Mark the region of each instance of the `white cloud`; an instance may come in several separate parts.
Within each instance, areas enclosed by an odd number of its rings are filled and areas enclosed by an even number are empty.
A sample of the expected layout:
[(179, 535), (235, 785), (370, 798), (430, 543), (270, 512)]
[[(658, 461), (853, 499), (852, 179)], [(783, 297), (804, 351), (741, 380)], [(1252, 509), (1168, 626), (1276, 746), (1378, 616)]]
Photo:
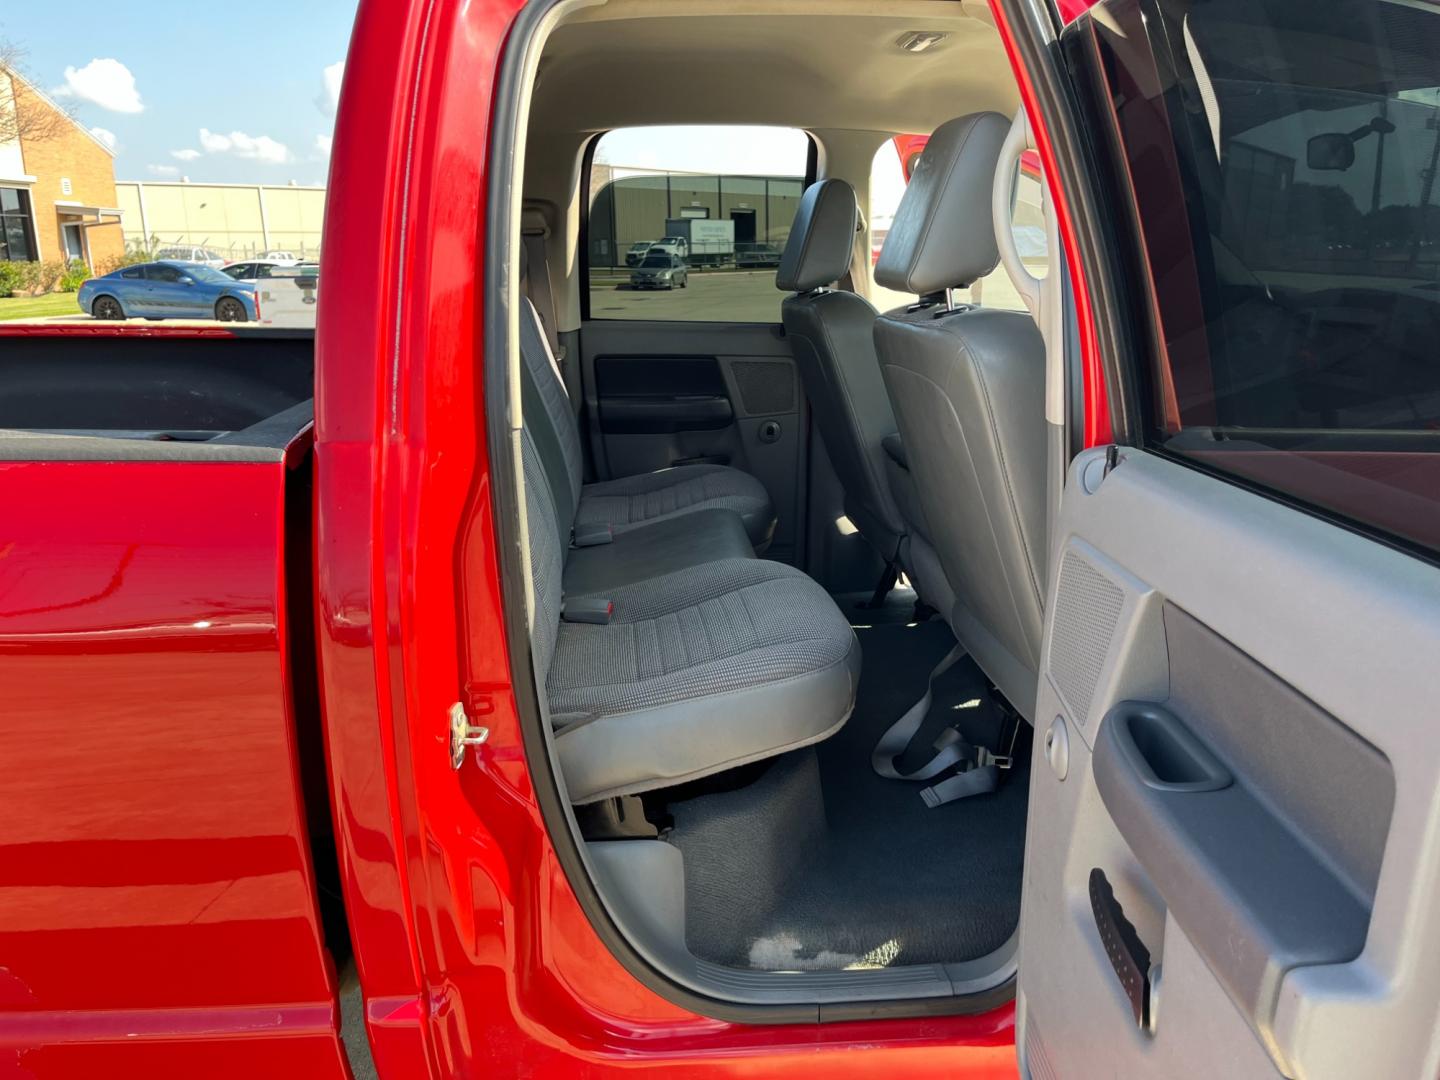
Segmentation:
[(180, 175), (180, 170), (177, 166), (151, 164), (146, 167), (150, 173), (156, 176), (171, 178), (176, 177)]
[(201, 152), (197, 150), (189, 148), (170, 151), (171, 156), (176, 159), (183, 161), (192, 161), (197, 159), (202, 156)]
[(107, 146), (110, 150), (116, 151), (118, 143), (117, 137), (114, 132), (99, 126), (89, 128), (90, 133)]
[(322, 156), (328, 158), (332, 150), (333, 136), (321, 134), (315, 137), (314, 145), (317, 152)]
[(266, 135), (252, 136), (240, 131), (232, 131), (229, 135), (212, 132), (202, 127), (199, 132), (199, 141), (205, 151), (211, 153), (228, 153), (269, 164), (282, 164), (292, 159), (290, 153), (285, 145)]
[(315, 107), (329, 117), (336, 115), (336, 109), (340, 103), (340, 82), (346, 72), (346, 61), (337, 60), (320, 73), (321, 91), (315, 98)]
[(141, 113), (144, 107), (132, 73), (124, 64), (114, 58), (94, 58), (82, 68), (65, 67), (65, 84), (54, 92), (58, 95), (76, 97), (116, 113)]
[(342, 60), (325, 67), (322, 73), (322, 89), (315, 99), (316, 106), (322, 114), (333, 118), (336, 113), (345, 64)]

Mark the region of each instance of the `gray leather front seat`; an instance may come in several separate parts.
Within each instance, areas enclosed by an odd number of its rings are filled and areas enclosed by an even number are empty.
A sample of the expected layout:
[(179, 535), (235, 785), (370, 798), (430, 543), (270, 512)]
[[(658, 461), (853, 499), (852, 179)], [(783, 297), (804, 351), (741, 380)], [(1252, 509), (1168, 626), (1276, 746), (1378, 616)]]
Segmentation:
[(1039, 665), (1046, 549), (1045, 512), (1044, 344), (1038, 329), (1027, 314), (949, 304), (949, 290), (968, 286), (994, 269), (999, 259), (992, 222), (991, 190), (998, 157), (1011, 122), (997, 113), (980, 113), (949, 121), (934, 132), (916, 166), (874, 271), (878, 283), (922, 297), (920, 306), (880, 317), (875, 326), (875, 344), (931, 539), (954, 600), (946, 613), (958, 640), (1016, 708), (1032, 723)]
[(898, 431), (876, 355), (873, 332), (877, 312), (865, 299), (852, 292), (831, 288), (850, 268), (859, 216), (854, 188), (841, 179), (825, 179), (810, 186), (803, 194), (776, 277), (777, 288), (795, 293), (781, 304), (783, 324), (828, 454), (844, 490), (846, 514), (869, 543), (891, 566), (901, 562), (905, 523), (888, 487), (883, 440)]

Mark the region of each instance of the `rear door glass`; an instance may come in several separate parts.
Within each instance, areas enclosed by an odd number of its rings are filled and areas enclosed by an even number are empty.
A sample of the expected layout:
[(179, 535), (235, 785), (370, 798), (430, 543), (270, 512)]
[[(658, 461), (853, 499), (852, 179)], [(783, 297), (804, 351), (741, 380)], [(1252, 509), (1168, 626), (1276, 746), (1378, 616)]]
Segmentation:
[[(1440, 9), (1428, 4), (1366, 0), (1317, 4), (1295, 0), (1214, 0), (1163, 4), (1107, 4), (1108, 17), (1093, 20), (1141, 224), (1159, 320), (1152, 384), (1155, 445), (1433, 553), (1440, 550), (1440, 193)], [(1148, 36), (1154, 56), (1131, 46)]]

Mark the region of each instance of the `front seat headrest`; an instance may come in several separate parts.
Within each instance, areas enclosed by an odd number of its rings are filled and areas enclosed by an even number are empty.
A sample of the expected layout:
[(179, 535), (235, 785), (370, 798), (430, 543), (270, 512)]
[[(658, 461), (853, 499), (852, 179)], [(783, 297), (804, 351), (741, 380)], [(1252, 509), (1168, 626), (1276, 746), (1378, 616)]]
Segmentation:
[(858, 218), (858, 205), (854, 190), (848, 182), (836, 177), (815, 182), (803, 193), (776, 275), (776, 287), (784, 291), (805, 292), (839, 281), (850, 269)]
[(993, 270), (999, 261), (993, 223), (991, 197), (996, 167), (1012, 122), (997, 112), (983, 112), (952, 119), (935, 130), (917, 161), (874, 270), (875, 282), (893, 290), (924, 296), (952, 288), (966, 287)]

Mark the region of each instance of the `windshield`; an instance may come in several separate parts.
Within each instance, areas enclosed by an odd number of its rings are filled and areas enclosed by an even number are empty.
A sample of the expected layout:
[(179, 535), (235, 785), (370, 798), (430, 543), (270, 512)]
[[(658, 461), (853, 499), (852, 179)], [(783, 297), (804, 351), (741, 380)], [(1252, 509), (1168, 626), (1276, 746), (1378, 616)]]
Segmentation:
[(667, 268), (671, 266), (670, 256), (661, 254), (653, 254), (646, 257), (640, 265), (644, 268)]

